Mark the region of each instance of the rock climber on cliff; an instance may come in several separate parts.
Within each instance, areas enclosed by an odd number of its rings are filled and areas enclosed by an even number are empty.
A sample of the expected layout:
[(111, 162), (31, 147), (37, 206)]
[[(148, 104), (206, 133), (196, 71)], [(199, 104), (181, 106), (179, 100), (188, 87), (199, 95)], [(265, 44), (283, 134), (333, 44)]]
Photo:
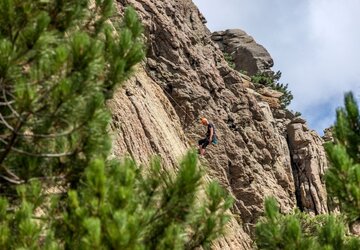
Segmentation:
[(211, 143), (216, 144), (217, 142), (217, 140), (216, 133), (214, 125), (207, 120), (205, 117), (201, 118), (201, 124), (205, 126), (207, 126), (207, 130), (205, 138), (198, 141), (199, 154), (202, 155), (206, 154), (205, 153), (205, 148)]

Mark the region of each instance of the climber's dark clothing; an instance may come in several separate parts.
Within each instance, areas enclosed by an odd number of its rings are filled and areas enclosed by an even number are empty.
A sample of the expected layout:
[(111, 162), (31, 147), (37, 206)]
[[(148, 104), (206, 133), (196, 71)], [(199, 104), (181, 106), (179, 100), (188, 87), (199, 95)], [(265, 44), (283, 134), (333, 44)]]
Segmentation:
[(215, 129), (214, 125), (211, 123), (209, 123), (207, 127), (206, 137), (205, 138), (198, 141), (198, 145), (202, 147), (201, 148), (205, 149), (210, 143), (210, 130), (212, 127), (213, 131), (213, 136), (212, 141), (215, 141), (216, 136)]
[(205, 139), (202, 139), (198, 141), (198, 145), (202, 147), (201, 148), (205, 149), (209, 144), (209, 139), (207, 138), (203, 138)]

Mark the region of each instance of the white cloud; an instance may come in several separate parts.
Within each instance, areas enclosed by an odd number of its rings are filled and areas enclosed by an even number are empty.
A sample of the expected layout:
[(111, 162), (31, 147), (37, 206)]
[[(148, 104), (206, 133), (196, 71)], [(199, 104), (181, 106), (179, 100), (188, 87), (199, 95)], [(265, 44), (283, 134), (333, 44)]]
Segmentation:
[(233, 28), (241, 28), (251, 35), (270, 52), (275, 62), (274, 70), (280, 69), (282, 73), (282, 82), (288, 83), (294, 95), (294, 99), (291, 108), (302, 112), (312, 126), (320, 132), (334, 121), (335, 107), (343, 105), (343, 93), (352, 90), (360, 97), (360, 74), (358, 63), (360, 56), (360, 30), (357, 26), (360, 22), (360, 16), (358, 12), (360, 8), (360, 1), (356, 0), (286, 0), (228, 0), (224, 1), (212, 0), (194, 0), (208, 21), (208, 26), (212, 31)]

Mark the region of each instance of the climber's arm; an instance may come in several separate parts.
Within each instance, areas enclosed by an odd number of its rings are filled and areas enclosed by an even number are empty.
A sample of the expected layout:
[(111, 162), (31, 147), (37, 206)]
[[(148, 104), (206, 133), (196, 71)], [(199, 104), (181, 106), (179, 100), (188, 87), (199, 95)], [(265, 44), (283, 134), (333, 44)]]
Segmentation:
[(214, 130), (211, 126), (210, 130), (209, 143), (212, 142), (214, 131)]

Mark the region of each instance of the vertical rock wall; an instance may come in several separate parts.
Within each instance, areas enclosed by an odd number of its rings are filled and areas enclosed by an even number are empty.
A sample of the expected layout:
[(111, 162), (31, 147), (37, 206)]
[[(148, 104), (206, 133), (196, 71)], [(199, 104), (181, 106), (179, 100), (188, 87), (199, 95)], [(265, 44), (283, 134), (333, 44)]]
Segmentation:
[(296, 188), (296, 193), (298, 206), (301, 210), (315, 215), (329, 212), (328, 211), (326, 190), (322, 178), (325, 172), (327, 165), (326, 155), (323, 147), (321, 147), (323, 140), (314, 131), (310, 131), (308, 127), (306, 126), (305, 121), (299, 118), (296, 118), (287, 126), (288, 132), (289, 145), (292, 157), (293, 171)]
[[(272, 110), (277, 119), (277, 126), (283, 137), (287, 138), (290, 150), (291, 162), (294, 180), (297, 203), (298, 207), (303, 211), (316, 215), (316, 214), (328, 213), (326, 189), (322, 178), (327, 167), (327, 162), (325, 152), (322, 146), (324, 142), (315, 131), (311, 131), (306, 125), (306, 121), (289, 113), (288, 111), (282, 110), (268, 97), (277, 97), (265, 88), (255, 90), (258, 95), (266, 95), (261, 98), (271, 104)], [(265, 72), (270, 71), (273, 65), (273, 61), (267, 50), (262, 46), (256, 43), (254, 39), (243, 31), (238, 29), (234, 29), (225, 31), (213, 32), (212, 37), (222, 51), (231, 54), (237, 69), (248, 71), (251, 76), (259, 72)], [(287, 149), (283, 151), (287, 154)]]
[(286, 124), (269, 100), (274, 99), (252, 89), (248, 79), (229, 67), (221, 52), (211, 39), (211, 34), (204, 24), (205, 20), (191, 0), (119, 0), (117, 6), (121, 13), (125, 5), (130, 4), (137, 10), (144, 24), (147, 43), (147, 57), (134, 76), (124, 87), (119, 89), (112, 100), (108, 104), (113, 114), (114, 155), (119, 156), (130, 153), (138, 162), (146, 163), (152, 154), (160, 154), (168, 168), (176, 168), (176, 162), (188, 148), (197, 144), (197, 140), (203, 137), (206, 129), (199, 124), (199, 118), (204, 115), (216, 125), (219, 142), (217, 146), (209, 146), (203, 163), (207, 166), (210, 177), (216, 179), (234, 195), (236, 202), (233, 211), (235, 215), (229, 226), (226, 237), (220, 240), (213, 247), (217, 249), (250, 249), (252, 245), (251, 237), (256, 221), (263, 212), (263, 203), (266, 196), (276, 196), (283, 212), (289, 211), (296, 206), (295, 188), (289, 148), (287, 143)]

